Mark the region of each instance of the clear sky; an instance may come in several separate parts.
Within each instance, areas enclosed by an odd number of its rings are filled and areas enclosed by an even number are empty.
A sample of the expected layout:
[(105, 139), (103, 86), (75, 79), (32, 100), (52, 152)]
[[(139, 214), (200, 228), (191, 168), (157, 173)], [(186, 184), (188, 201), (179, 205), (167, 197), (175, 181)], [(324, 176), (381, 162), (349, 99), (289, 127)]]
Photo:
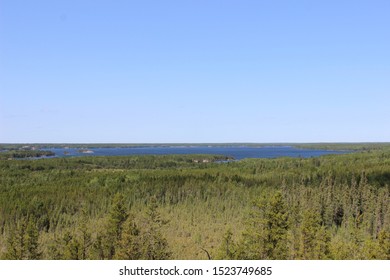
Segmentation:
[(123, 0), (89, 1), (83, 0), (39, 1), (0, 0), (0, 143), (20, 142), (120, 142), (131, 143), (204, 142), (341, 142), (390, 141), (390, 0), (349, 1), (337, 0), (311, 1), (291, 0), (223, 1), (213, 0), (173, 1)]

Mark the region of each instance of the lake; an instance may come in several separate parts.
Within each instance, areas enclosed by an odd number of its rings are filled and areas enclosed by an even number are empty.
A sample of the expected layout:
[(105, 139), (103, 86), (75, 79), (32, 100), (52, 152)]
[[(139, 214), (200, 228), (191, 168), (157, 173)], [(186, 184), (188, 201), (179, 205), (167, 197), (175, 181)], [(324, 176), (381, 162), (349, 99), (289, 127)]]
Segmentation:
[(183, 146), (159, 147), (149, 147), (111, 148), (90, 148), (86, 149), (64, 148), (58, 148), (46, 149), (54, 152), (57, 157), (91, 156), (115, 156), (138, 155), (159, 155), (182, 154), (209, 154), (230, 156), (238, 160), (246, 158), (267, 158), (290, 157), (304, 157), (302, 158), (316, 157), (329, 154), (344, 154), (349, 151), (322, 150), (308, 149), (303, 149), (290, 146), (269, 146), (257, 147), (235, 146)]

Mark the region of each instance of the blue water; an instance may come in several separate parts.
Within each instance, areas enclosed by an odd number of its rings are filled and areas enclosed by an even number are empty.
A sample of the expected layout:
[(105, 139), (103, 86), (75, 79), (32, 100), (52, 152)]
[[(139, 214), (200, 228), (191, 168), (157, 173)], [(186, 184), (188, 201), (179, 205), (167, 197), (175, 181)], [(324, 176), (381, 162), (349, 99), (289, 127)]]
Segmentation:
[(54, 148), (49, 150), (54, 152), (57, 157), (91, 156), (114, 156), (137, 155), (158, 155), (181, 154), (208, 154), (230, 156), (238, 160), (246, 158), (266, 158), (289, 157), (301, 157), (306, 158), (311, 157), (315, 157), (328, 154), (343, 154), (347, 151), (322, 150), (306, 149), (302, 149), (289, 146), (278, 146), (256, 147), (231, 147), (227, 146), (215, 147), (199, 146), (191, 147), (188, 146), (184, 147), (144, 147), (122, 148), (91, 148), (86, 150), (92, 151), (94, 153), (82, 153), (77, 149)]

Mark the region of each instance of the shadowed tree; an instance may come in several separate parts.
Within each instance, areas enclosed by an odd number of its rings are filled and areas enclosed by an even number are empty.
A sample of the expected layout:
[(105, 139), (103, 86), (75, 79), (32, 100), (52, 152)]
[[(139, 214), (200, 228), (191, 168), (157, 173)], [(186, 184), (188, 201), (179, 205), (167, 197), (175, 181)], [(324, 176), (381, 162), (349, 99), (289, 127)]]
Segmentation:
[(142, 234), (142, 258), (150, 260), (162, 260), (169, 259), (172, 254), (169, 249), (169, 247), (166, 238), (162, 234), (161, 230), (163, 225), (164, 225), (168, 222), (161, 218), (160, 214), (157, 209), (158, 207), (155, 199), (153, 198), (151, 201), (147, 214), (147, 220), (145, 226), (145, 230)]
[(118, 247), (116, 248), (116, 252), (114, 257), (115, 259), (132, 260), (137, 260), (141, 258), (140, 237), (140, 231), (134, 221), (134, 216), (133, 218), (130, 214), (123, 226), (122, 235), (121, 233), (121, 238), (118, 243)]
[(18, 260), (26, 260), (30, 259), (32, 260), (36, 260), (41, 258), (41, 253), (38, 248), (39, 244), (38, 243), (39, 233), (37, 227), (32, 218), (23, 217), (18, 221), (16, 226), (9, 234), (7, 241), (7, 251), (5, 255), (5, 259)]
[(118, 247), (118, 243), (121, 238), (122, 231), (123, 229), (123, 225), (126, 220), (128, 216), (125, 206), (124, 201), (124, 197), (122, 193), (117, 193), (114, 197), (112, 201), (111, 207), (109, 211), (107, 223), (106, 227), (106, 231), (103, 236), (103, 245), (105, 252), (105, 258), (110, 259), (114, 258), (116, 248)]
[(301, 227), (300, 257), (303, 259), (310, 259), (308, 260), (317, 259), (324, 259), (328, 258), (329, 252), (329, 247), (330, 237), (324, 226), (321, 226), (320, 218), (320, 214), (312, 210), (307, 210), (303, 213), (303, 217)]
[(248, 227), (244, 235), (243, 246), (240, 250), (240, 258), (259, 259), (286, 259), (288, 251), (287, 241), (288, 221), (288, 213), (281, 192), (276, 192), (268, 201), (264, 198), (256, 202), (249, 221)]
[(380, 259), (389, 260), (390, 260), (390, 232), (385, 230), (381, 230), (378, 235), (378, 240), (380, 248), (381, 256), (380, 254)]
[(95, 239), (92, 245), (91, 251), (94, 256), (99, 259), (113, 259), (116, 253), (116, 249), (118, 246), (122, 235), (123, 225), (126, 220), (128, 216), (125, 206), (124, 201), (124, 197), (122, 193), (117, 193), (113, 198), (107, 217), (105, 221), (99, 230)]
[(233, 239), (233, 234), (232, 232), (229, 228), (224, 235), (223, 238), (217, 257), (217, 259), (230, 260), (236, 259), (237, 247)]

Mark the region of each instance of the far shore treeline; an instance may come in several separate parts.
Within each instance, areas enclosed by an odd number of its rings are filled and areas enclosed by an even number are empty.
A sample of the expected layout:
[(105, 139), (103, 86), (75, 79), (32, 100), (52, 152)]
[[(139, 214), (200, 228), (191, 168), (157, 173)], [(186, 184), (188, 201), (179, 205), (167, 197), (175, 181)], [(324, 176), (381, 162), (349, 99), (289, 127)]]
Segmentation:
[(28, 143), (18, 144), (6, 143), (0, 144), (0, 151), (27, 150), (33, 148), (38, 150), (42, 149), (65, 148), (85, 149), (98, 148), (139, 148), (162, 147), (244, 147), (267, 147), (272, 146), (276, 147), (281, 146), (291, 146), (299, 148), (310, 149), (341, 150), (355, 150), (353, 151), (375, 150), (390, 147), (390, 143), (382, 142), (363, 142), (359, 143)]
[[(209, 155), (188, 155), (43, 158), (39, 160), (22, 159), (36, 153), (47, 152), (39, 149), (59, 147), (59, 144), (34, 144), (34, 150), (20, 149), (31, 144), (0, 144), (0, 195), (0, 258), (7, 259), (267, 259), (390, 259), (390, 143), (333, 144), (293, 144), (303, 148), (353, 150), (354, 153), (307, 158), (248, 159), (220, 163), (224, 157)], [(76, 148), (113, 147), (106, 144), (74, 144)]]

